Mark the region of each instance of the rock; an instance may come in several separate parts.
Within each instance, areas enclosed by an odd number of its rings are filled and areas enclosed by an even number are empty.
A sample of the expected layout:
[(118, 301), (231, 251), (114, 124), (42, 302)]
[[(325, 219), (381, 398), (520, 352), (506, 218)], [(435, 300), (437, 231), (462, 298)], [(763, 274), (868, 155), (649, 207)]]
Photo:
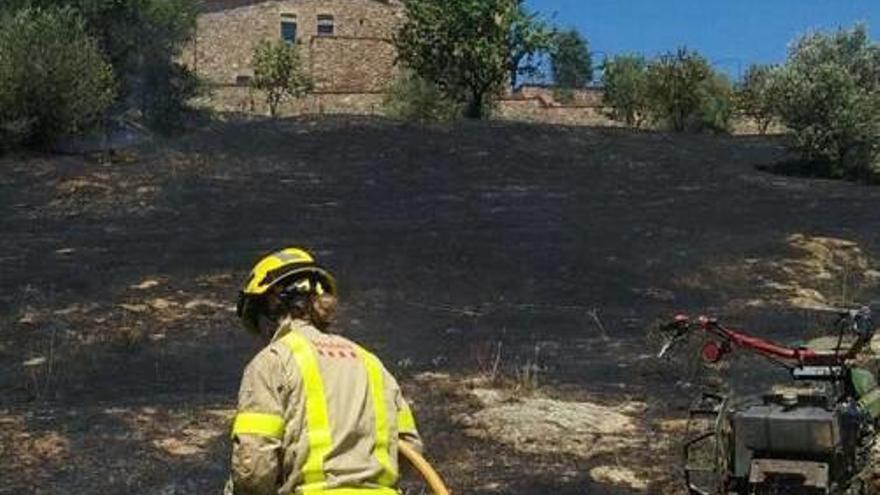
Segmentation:
[(590, 470), (590, 477), (595, 481), (599, 483), (631, 488), (638, 490), (645, 490), (647, 487), (647, 482), (637, 476), (635, 472), (625, 467), (619, 466), (599, 466)]
[(630, 414), (637, 411), (644, 411), (645, 405), (640, 403), (629, 403), (618, 406), (608, 406), (596, 403), (565, 401), (539, 397), (517, 397), (496, 389), (480, 388), (471, 391), (472, 395), (483, 405), (483, 409), (471, 415), (464, 424), (469, 428), (466, 433), (504, 443), (522, 452), (530, 454), (552, 454), (562, 452), (586, 459), (639, 446), (645, 435), (645, 427), (635, 419), (643, 414)]
[(84, 306), (79, 304), (73, 304), (65, 308), (59, 310), (53, 311), (53, 315), (60, 316), (66, 316), (77, 313), (86, 313), (100, 307), (96, 304), (88, 304)]
[(202, 308), (228, 310), (228, 305), (206, 299), (195, 299), (184, 304), (184, 308), (190, 310)]
[(136, 189), (136, 193), (139, 195), (144, 195), (154, 193), (158, 191), (158, 188), (154, 186), (141, 186)]
[(40, 366), (46, 363), (47, 359), (44, 357), (34, 357), (23, 362), (21, 366), (28, 367), (33, 367)]
[(174, 456), (190, 456), (202, 453), (203, 449), (196, 445), (189, 444), (174, 438), (167, 438), (153, 441), (153, 445), (167, 453)]
[(141, 313), (145, 312), (149, 309), (146, 305), (142, 304), (128, 304), (124, 303), (119, 305), (119, 307), (128, 311), (136, 313)]
[(27, 325), (31, 325), (37, 322), (37, 314), (31, 311), (27, 311), (18, 321), (19, 324)]
[(424, 372), (418, 374), (414, 376), (414, 380), (418, 382), (424, 383), (439, 382), (445, 382), (447, 383), (451, 381), (451, 377), (448, 373), (430, 372)]
[(665, 433), (682, 434), (686, 432), (688, 424), (688, 420), (684, 419), (665, 419), (658, 422), (656, 426), (658, 430)]
[(143, 290), (149, 289), (157, 286), (161, 283), (155, 279), (146, 279), (140, 283), (131, 286), (132, 289)]
[(173, 301), (167, 299), (161, 298), (157, 298), (150, 301), (149, 305), (155, 309), (160, 310), (168, 309), (175, 306), (179, 306), (179, 304)]

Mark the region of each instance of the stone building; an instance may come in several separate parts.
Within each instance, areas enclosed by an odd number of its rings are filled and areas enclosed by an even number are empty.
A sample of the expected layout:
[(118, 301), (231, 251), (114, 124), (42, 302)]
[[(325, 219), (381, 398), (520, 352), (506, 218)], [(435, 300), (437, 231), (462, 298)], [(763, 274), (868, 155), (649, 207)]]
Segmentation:
[(254, 47), (259, 40), (285, 40), (298, 46), (305, 67), (315, 83), (314, 92), (304, 100), (290, 103), (287, 110), (293, 112), (336, 112), (373, 113), (395, 75), (395, 52), (391, 39), (404, 14), (399, 0), (204, 0), (199, 18), (196, 39), (184, 54), (184, 62), (214, 86), (211, 105), (226, 110), (259, 111), (263, 109), (261, 99), (253, 94), (248, 84), (253, 75), (251, 60)]
[[(253, 75), (251, 60), (255, 45), (261, 40), (285, 40), (298, 46), (305, 67), (315, 83), (314, 91), (303, 98), (286, 102), (280, 110), (283, 114), (324, 113), (381, 114), (388, 89), (398, 70), (395, 64), (396, 52), (392, 42), (393, 35), (404, 18), (403, 0), (202, 0), (196, 39), (183, 53), (183, 61), (214, 87), (205, 104), (218, 110), (265, 113), (267, 109), (262, 95), (252, 90), (249, 83)], [(512, 120), (570, 124), (609, 125), (601, 101), (601, 92), (586, 90), (573, 92), (573, 101), (563, 104), (555, 100), (553, 88), (523, 87), (516, 92), (505, 95), (496, 104), (496, 118)]]

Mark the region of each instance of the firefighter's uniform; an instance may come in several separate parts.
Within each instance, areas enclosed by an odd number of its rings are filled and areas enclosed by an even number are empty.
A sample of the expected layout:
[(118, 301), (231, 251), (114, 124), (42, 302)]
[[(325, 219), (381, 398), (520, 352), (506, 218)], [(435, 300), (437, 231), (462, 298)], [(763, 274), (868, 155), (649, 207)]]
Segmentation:
[(231, 483), (235, 494), (260, 495), (324, 494), (329, 495), (394, 495), (398, 476), (397, 441), (402, 438), (421, 449), (421, 443), (412, 414), (395, 379), (376, 357), (356, 344), (342, 337), (323, 333), (305, 321), (288, 319), (282, 322), (271, 343), (254, 358), (244, 372), (233, 430), (233, 453)]

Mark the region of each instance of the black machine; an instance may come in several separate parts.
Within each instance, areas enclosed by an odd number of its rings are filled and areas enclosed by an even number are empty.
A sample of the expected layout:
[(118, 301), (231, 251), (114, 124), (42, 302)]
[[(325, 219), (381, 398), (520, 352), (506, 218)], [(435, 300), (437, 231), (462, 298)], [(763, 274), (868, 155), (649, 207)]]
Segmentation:
[(741, 400), (705, 392), (694, 403), (689, 412), (688, 432), (684, 445), (684, 475), (689, 495), (797, 494), (801, 495), (826, 494), (867, 495), (873, 493), (867, 480), (880, 410), (880, 388), (872, 371), (855, 366), (856, 359), (870, 343), (875, 331), (869, 308), (836, 310), (835, 334), (828, 349), (819, 350), (802, 347), (785, 347), (724, 326), (715, 319), (701, 317), (695, 320), (680, 315), (660, 328), (670, 336), (658, 355), (663, 358), (676, 344), (688, 340), (695, 330), (708, 337), (700, 352), (704, 361), (715, 364), (737, 349), (750, 351), (788, 369), (794, 380), (811, 382), (812, 387)]

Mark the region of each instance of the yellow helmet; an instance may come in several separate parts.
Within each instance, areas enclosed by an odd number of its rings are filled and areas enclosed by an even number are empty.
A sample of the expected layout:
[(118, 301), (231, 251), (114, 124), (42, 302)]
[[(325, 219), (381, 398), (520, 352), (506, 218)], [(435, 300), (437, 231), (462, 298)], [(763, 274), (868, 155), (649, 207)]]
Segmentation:
[(237, 314), (246, 328), (251, 332), (259, 333), (258, 320), (261, 312), (265, 310), (265, 294), (274, 287), (291, 288), (293, 292), (301, 294), (328, 294), (336, 295), (337, 291), (336, 281), (330, 273), (316, 263), (314, 257), (304, 249), (291, 247), (273, 253), (262, 258), (252, 269), (239, 295)]

